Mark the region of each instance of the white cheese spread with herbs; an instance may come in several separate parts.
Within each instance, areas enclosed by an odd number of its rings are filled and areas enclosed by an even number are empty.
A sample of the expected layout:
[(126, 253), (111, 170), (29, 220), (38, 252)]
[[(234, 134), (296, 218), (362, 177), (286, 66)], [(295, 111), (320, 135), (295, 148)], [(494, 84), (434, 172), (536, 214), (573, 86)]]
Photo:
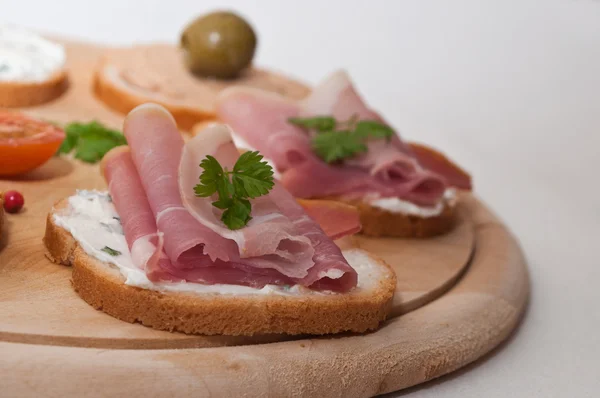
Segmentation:
[(66, 59), (65, 51), (62, 45), (47, 40), (32, 32), (20, 28), (8, 26), (0, 26), (0, 82), (34, 83), (46, 81), (54, 74), (64, 68)]

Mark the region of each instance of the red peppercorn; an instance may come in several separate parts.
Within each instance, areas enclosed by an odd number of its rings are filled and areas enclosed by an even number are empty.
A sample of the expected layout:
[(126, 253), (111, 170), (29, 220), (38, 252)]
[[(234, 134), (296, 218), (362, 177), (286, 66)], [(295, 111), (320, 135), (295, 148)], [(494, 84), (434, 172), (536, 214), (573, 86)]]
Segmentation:
[(15, 213), (19, 212), (22, 208), (24, 204), (24, 199), (22, 194), (16, 191), (6, 191), (3, 196), (4, 202), (4, 209), (9, 213)]

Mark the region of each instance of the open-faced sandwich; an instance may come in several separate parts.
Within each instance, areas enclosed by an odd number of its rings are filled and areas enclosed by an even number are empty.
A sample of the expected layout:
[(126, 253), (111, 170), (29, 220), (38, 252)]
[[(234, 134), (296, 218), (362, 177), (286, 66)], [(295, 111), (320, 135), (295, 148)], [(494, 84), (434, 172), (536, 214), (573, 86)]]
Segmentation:
[(21, 28), (9, 26), (0, 26), (0, 107), (23, 107), (41, 104), (59, 97), (66, 89), (68, 84), (67, 73), (65, 66), (66, 56), (63, 46), (45, 39), (34, 33)]
[(301, 101), (294, 101), (261, 90), (238, 87), (227, 88), (217, 99), (217, 116), (235, 131), (237, 145), (251, 149), (257, 149), (272, 162), (285, 188), (297, 198), (332, 198), (356, 205), (360, 211), (363, 233), (374, 236), (427, 237), (446, 232), (452, 228), (456, 189), (471, 189), (470, 176), (440, 153), (426, 146), (404, 142), (381, 116), (369, 108), (360, 97), (346, 73), (341, 71), (331, 76), (313, 90), (309, 97)]
[(56, 204), (48, 216), (44, 241), (51, 261), (73, 266), (72, 283), (79, 295), (92, 306), (127, 322), (137, 322), (159, 329), (201, 334), (249, 335), (266, 333), (321, 334), (346, 331), (363, 332), (377, 327), (387, 316), (396, 285), (394, 273), (387, 265), (367, 252), (353, 248), (342, 250), (332, 239), (356, 232), (359, 227), (358, 216), (352, 207), (325, 201), (299, 203), (273, 176), (273, 171), (257, 152), (240, 153), (233, 143), (230, 129), (224, 125), (214, 124), (185, 144), (169, 111), (157, 105), (145, 104), (133, 110), (125, 120), (124, 132), (129, 146), (115, 148), (104, 157), (101, 168), (108, 185), (108, 192), (80, 191)]
[(126, 113), (142, 103), (151, 102), (161, 104), (171, 112), (181, 129), (189, 130), (198, 122), (215, 119), (214, 101), (219, 92), (233, 85), (256, 87), (294, 99), (304, 98), (309, 92), (308, 86), (277, 73), (251, 66), (257, 41), (254, 31), (248, 23), (236, 14), (229, 12), (215, 12), (201, 17), (189, 24), (182, 33), (179, 48), (166, 44), (154, 44), (113, 50), (104, 57), (97, 69), (94, 80), (94, 90), (99, 99), (115, 110)]

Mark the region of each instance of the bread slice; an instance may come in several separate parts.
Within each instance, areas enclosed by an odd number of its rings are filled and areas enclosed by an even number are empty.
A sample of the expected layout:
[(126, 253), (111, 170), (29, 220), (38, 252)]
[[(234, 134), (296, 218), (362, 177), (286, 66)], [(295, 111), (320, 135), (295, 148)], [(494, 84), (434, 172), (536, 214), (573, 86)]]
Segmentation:
[(94, 90), (98, 98), (111, 108), (122, 113), (127, 113), (140, 104), (152, 102), (162, 105), (172, 113), (181, 129), (189, 131), (197, 122), (215, 119), (214, 101), (219, 92), (228, 87), (236, 85), (255, 87), (274, 92), (295, 99), (301, 99), (308, 95), (310, 90), (308, 86), (284, 76), (266, 70), (251, 68), (234, 80), (220, 80), (198, 77), (189, 72), (184, 65), (182, 51), (178, 48), (171, 45), (154, 44), (115, 50), (108, 53), (99, 64), (94, 77)]
[(367, 202), (360, 200), (346, 202), (355, 206), (359, 210), (362, 227), (361, 232), (364, 235), (376, 237), (419, 238), (426, 238), (435, 236), (449, 232), (455, 226), (455, 205), (453, 201), (444, 199), (443, 208), (440, 214), (435, 216), (425, 217), (405, 213), (393, 212), (377, 207), (373, 206)]
[(293, 294), (237, 295), (160, 292), (126, 285), (124, 278), (115, 266), (102, 262), (87, 254), (69, 232), (56, 224), (54, 214), (68, 208), (68, 200), (59, 201), (48, 216), (44, 241), (49, 259), (56, 263), (73, 266), (72, 285), (81, 298), (95, 308), (124, 321), (137, 322), (156, 329), (196, 334), (248, 335), (282, 333), (293, 335), (304, 334), (327, 334), (347, 331), (363, 332), (377, 328), (386, 318), (390, 309), (396, 284), (396, 277), (391, 268), (381, 260), (361, 249), (350, 249), (344, 252), (352, 265), (359, 266), (359, 287), (347, 294)]
[(20, 82), (4, 81), (0, 82), (0, 107), (14, 108), (15, 107), (26, 107), (43, 104), (59, 97), (65, 92), (68, 86), (68, 76), (65, 68), (55, 72), (46, 80), (39, 82)]

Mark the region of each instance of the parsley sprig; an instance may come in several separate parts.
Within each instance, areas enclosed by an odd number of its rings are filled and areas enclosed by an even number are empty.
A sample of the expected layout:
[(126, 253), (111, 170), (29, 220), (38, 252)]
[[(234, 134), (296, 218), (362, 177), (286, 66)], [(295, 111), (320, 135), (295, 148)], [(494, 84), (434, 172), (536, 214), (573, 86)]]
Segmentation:
[(97, 121), (93, 121), (88, 123), (82, 123), (76, 122), (67, 124), (65, 128), (66, 137), (57, 153), (69, 153), (74, 151), (74, 157), (88, 163), (95, 163), (101, 160), (106, 153), (114, 147), (127, 144), (126, 139), (120, 131), (109, 129)]
[(370, 120), (359, 120), (355, 115), (348, 120), (341, 122), (330, 116), (319, 116), (308, 118), (289, 118), (288, 122), (308, 130), (314, 130), (318, 133), (311, 139), (311, 145), (316, 154), (322, 159), (328, 163), (334, 163), (357, 155), (369, 151), (366, 142), (369, 139), (384, 139), (389, 140), (393, 136), (394, 132), (390, 127), (379, 122)]
[(243, 228), (252, 218), (250, 214), (252, 208), (250, 200), (266, 194), (274, 187), (273, 168), (264, 160), (257, 150), (253, 152), (246, 152), (239, 157), (231, 171), (224, 167), (212, 156), (208, 155), (201, 161), (200, 166), (204, 170), (200, 176), (200, 183), (193, 188), (197, 197), (209, 197), (216, 193), (219, 198), (211, 204), (223, 211), (221, 219), (226, 226), (232, 230)]

